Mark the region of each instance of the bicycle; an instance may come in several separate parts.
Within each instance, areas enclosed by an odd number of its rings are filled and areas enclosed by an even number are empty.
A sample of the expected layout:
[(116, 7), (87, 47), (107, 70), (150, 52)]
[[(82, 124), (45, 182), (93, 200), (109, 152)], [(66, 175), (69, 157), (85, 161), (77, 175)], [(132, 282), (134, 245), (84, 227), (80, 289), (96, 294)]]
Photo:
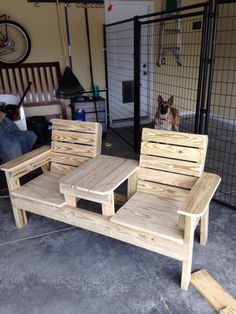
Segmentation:
[(28, 56), (30, 52), (31, 48), (31, 41), (29, 35), (25, 29), (21, 25), (14, 21), (7, 19), (6, 14), (0, 16), (0, 23), (0, 64), (9, 65), (19, 64), (23, 62)]

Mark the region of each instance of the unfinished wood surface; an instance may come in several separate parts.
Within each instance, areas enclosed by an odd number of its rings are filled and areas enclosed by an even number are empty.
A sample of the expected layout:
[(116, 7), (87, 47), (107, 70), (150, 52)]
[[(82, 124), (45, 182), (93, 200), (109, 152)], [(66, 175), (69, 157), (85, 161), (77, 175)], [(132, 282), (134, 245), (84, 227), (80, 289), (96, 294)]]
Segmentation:
[(112, 192), (133, 173), (137, 169), (138, 165), (137, 161), (133, 160), (128, 160), (123, 158), (101, 155), (96, 157), (88, 162), (82, 167), (80, 167), (71, 173), (60, 180), (60, 187), (70, 187), (75, 190), (79, 190), (96, 194), (104, 195), (110, 192)]
[(51, 158), (52, 162), (66, 165), (71, 166), (77, 167), (85, 162), (89, 161), (92, 158), (83, 156), (76, 155), (72, 155), (68, 154), (70, 153), (62, 154), (52, 151), (51, 154)]
[(203, 171), (203, 167), (201, 163), (191, 162), (192, 161), (175, 160), (168, 158), (163, 158), (156, 156), (145, 155), (141, 154), (140, 159), (140, 166), (145, 168), (149, 168), (159, 170), (181, 174), (182, 174), (199, 177)]
[(208, 231), (209, 215), (209, 205), (208, 207), (205, 211), (203, 215), (201, 216), (200, 221), (200, 244), (202, 245), (206, 245), (208, 238)]
[(102, 131), (100, 123), (71, 121), (58, 119), (52, 119), (52, 141), (51, 146), (52, 148), (51, 161), (52, 159), (51, 172), (65, 174), (71, 171), (76, 167), (101, 153), (101, 143)]
[(95, 133), (84, 133), (80, 132), (78, 135), (78, 132), (69, 131), (65, 131), (53, 129), (52, 132), (52, 141), (61, 142), (75, 143), (80, 144), (84, 144), (88, 145), (95, 146)]
[(166, 131), (156, 130), (148, 128), (143, 128), (142, 139), (143, 141), (152, 142), (157, 142), (169, 144), (190, 147), (195, 147), (201, 149), (205, 149), (207, 145), (208, 140), (207, 135), (191, 134), (190, 133), (176, 132)]
[(16, 226), (17, 230), (18, 229), (22, 228), (26, 223), (27, 225), (27, 219), (26, 212), (17, 206), (12, 203), (12, 197), (11, 199), (12, 192), (19, 188), (20, 187), (20, 183), (19, 178), (17, 179), (13, 179), (10, 174), (11, 173), (7, 172), (5, 173), (9, 191), (10, 197), (11, 200), (13, 213)]
[(20, 198), (12, 197), (13, 205), (18, 204), (20, 207), (24, 207), (28, 211), (34, 213), (53, 219), (79, 227), (98, 233), (147, 249), (161, 254), (169, 256), (181, 261), (185, 259), (186, 253), (186, 249), (182, 244), (165, 239), (156, 235), (151, 235), (147, 233), (130, 229), (110, 222), (108, 218), (100, 214), (98, 214), (88, 211), (68, 206), (64, 206), (60, 208)]
[(183, 290), (187, 290), (189, 286), (191, 277), (192, 262), (193, 248), (194, 237), (194, 233), (196, 226), (196, 222), (194, 217), (190, 217), (186, 216), (185, 218), (184, 229), (184, 244), (186, 245), (187, 251), (187, 260), (183, 261), (182, 264), (181, 284), (181, 289)]
[(207, 209), (212, 198), (221, 180), (221, 179), (218, 175), (209, 173), (203, 173), (194, 186), (191, 190), (184, 202), (183, 207), (178, 210), (179, 214), (200, 216), (204, 214), (205, 210), (207, 210)]
[(221, 310), (219, 313), (222, 314), (236, 314), (236, 306), (234, 307), (229, 306), (227, 307), (226, 308)]
[(181, 206), (181, 202), (172, 200), (168, 200), (164, 198), (158, 198), (155, 196), (137, 192), (125, 205), (121, 207), (115, 215), (111, 218), (111, 222), (125, 226), (129, 228), (142, 231), (147, 233), (154, 234), (167, 239), (181, 243), (183, 243), (183, 231), (180, 227), (178, 222), (178, 218), (177, 209)]
[(176, 187), (179, 187), (187, 189), (191, 189), (195, 183), (196, 183), (197, 179), (196, 177), (188, 176), (180, 174), (166, 172), (152, 169), (144, 168), (140, 167), (139, 172), (139, 179), (147, 181), (159, 183), (168, 185)]
[(15, 190), (12, 195), (28, 199), (32, 201), (37, 201), (46, 204), (54, 205), (60, 207), (64, 205), (65, 203), (64, 195), (60, 193), (59, 188), (59, 180), (61, 175), (49, 172), (47, 172), (35, 178), (29, 182)]
[(128, 179), (127, 188), (127, 193), (128, 199), (130, 198), (136, 193), (137, 189), (138, 172), (138, 168)]
[(115, 208), (114, 195), (115, 194), (111, 193), (109, 195), (110, 200), (110, 204), (102, 204), (102, 214), (105, 216), (113, 216), (115, 213)]
[(152, 182), (139, 179), (138, 182), (137, 190), (140, 192), (167, 198), (174, 200), (178, 200), (181, 201), (185, 200), (189, 192), (189, 190), (187, 190), (170, 186), (159, 183)]
[(173, 145), (162, 144), (150, 142), (142, 142), (141, 147), (141, 153), (147, 155), (157, 156), (162, 157), (175, 159), (187, 161), (191, 161), (199, 163), (203, 162), (204, 156), (203, 158), (202, 151), (196, 148), (185, 147)]
[(207, 299), (210, 304), (214, 307), (216, 311), (219, 311), (224, 309), (229, 306), (233, 308), (236, 308), (236, 301), (218, 282), (204, 269), (201, 270), (196, 272), (192, 274), (191, 278), (191, 282), (194, 287), (201, 293), (203, 297)]
[(24, 168), (28, 166), (30, 161), (32, 163), (36, 160), (45, 156), (49, 156), (50, 152), (50, 147), (48, 146), (43, 146), (26, 154), (25, 154), (5, 163), (0, 166), (0, 169), (4, 171), (12, 171), (17, 167)]
[(77, 199), (76, 197), (71, 195), (67, 195), (65, 194), (64, 196), (66, 205), (73, 206), (71, 207), (76, 207), (77, 205)]

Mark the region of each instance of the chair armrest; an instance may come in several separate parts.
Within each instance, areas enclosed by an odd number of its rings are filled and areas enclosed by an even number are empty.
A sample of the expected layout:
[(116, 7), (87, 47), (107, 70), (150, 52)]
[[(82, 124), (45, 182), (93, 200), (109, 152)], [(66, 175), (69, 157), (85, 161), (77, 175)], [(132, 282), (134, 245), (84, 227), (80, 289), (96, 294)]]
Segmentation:
[(178, 213), (182, 215), (189, 216), (199, 217), (203, 215), (209, 204), (221, 180), (221, 179), (218, 175), (204, 172), (201, 176), (197, 181), (187, 196), (184, 202), (182, 207), (178, 210)]
[(16, 175), (17, 173), (19, 178), (20, 177), (33, 170), (51, 161), (51, 150), (50, 146), (43, 146), (23, 155), (16, 158), (15, 159), (5, 163), (0, 166), (0, 170), (7, 172), (5, 173), (10, 173)]

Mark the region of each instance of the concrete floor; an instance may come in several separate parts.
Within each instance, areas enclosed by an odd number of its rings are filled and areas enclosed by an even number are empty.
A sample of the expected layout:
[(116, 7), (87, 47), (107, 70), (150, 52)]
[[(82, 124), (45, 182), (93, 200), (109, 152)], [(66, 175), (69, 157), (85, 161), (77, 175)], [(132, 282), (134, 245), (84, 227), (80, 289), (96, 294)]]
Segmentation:
[[(91, 314), (160, 313), (215, 313), (213, 309), (203, 297), (191, 286), (187, 292), (180, 290), (179, 286), (181, 267), (181, 263), (170, 258), (94, 233), (81, 229), (73, 227), (32, 214), (28, 213), (28, 224), (22, 229), (17, 231), (14, 224), (9, 198), (0, 198), (0, 314)], [(205, 268), (234, 296), (236, 296), (236, 274), (235, 270), (236, 254), (235, 250), (236, 236), (236, 212), (232, 210), (212, 202), (210, 210), (209, 240), (207, 246), (203, 247), (199, 245), (197, 232), (194, 246), (193, 271)], [(131, 158), (136, 157), (130, 148), (118, 138), (110, 134), (106, 140), (113, 143), (112, 147), (104, 147), (103, 152)], [(84, 202), (86, 208), (94, 207), (92, 203)]]

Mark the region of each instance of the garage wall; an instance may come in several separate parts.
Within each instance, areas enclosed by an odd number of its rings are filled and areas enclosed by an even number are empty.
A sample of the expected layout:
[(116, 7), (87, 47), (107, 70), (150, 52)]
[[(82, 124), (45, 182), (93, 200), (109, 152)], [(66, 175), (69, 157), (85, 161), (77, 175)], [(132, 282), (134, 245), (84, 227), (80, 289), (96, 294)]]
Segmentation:
[[(59, 28), (56, 5), (52, 3), (47, 3), (39, 4), (39, 7), (35, 7), (35, 5), (24, 0), (0, 0), (0, 11), (9, 15), (14, 20), (24, 26), (29, 33), (32, 43), (32, 50), (30, 55), (26, 62), (44, 62), (59, 61), (63, 72), (65, 66), (65, 62)], [(81, 82), (85, 89), (90, 89), (89, 63), (85, 24), (84, 9), (78, 8), (72, 4), (68, 9), (70, 24), (73, 65), (73, 71)], [(94, 78), (95, 84), (104, 87), (104, 83), (105, 77), (104, 73), (103, 44), (103, 34), (104, 10), (99, 8), (95, 9), (88, 9), (90, 29), (91, 44), (94, 72)], [(64, 21), (64, 5), (60, 4), (61, 13)]]

